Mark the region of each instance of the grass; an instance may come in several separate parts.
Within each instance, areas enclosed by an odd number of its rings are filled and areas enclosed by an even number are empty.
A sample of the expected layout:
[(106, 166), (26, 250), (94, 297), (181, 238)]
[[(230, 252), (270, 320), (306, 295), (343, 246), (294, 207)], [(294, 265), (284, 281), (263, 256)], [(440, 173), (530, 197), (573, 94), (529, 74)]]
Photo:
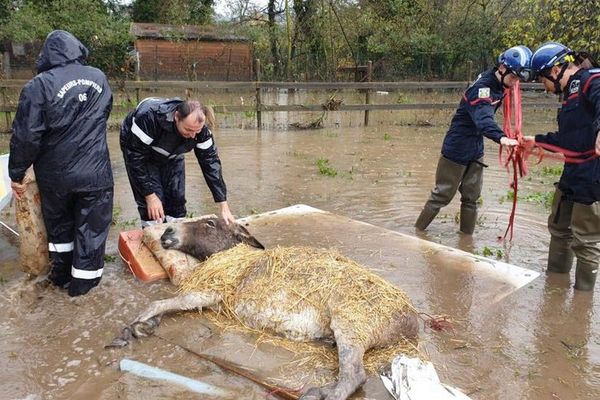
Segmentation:
[(138, 220), (137, 218), (133, 218), (129, 220), (123, 220), (122, 217), (122, 211), (121, 207), (117, 206), (114, 206), (113, 208), (112, 225), (117, 226), (122, 228), (127, 227), (135, 226), (138, 225)]
[(526, 196), (525, 201), (532, 202), (543, 205), (546, 209), (550, 209), (552, 205), (554, 197), (554, 191), (550, 191), (546, 192), (535, 192)]
[[(522, 200), (538, 204), (543, 205), (545, 209), (549, 210), (551, 208), (554, 197), (554, 191), (548, 191), (544, 192), (535, 192), (528, 194), (524, 196), (518, 196), (518, 200)], [(512, 202), (514, 198), (514, 193), (512, 190), (508, 190), (505, 196), (501, 196), (499, 199), (499, 203), (502, 204), (506, 201)]]
[(255, 119), (256, 117), (256, 111), (244, 111), (243, 113), (246, 118), (249, 119)]
[(110, 263), (114, 263), (117, 259), (116, 255), (112, 255), (106, 254), (104, 256), (104, 262)]
[(502, 249), (485, 246), (484, 247), (481, 253), (481, 254), (486, 257), (495, 257), (496, 259), (500, 259), (502, 258), (504, 254)]
[(333, 177), (337, 176), (338, 173), (336, 169), (329, 165), (329, 159), (319, 158), (316, 162), (320, 174), (328, 176)]
[(540, 172), (541, 176), (558, 176), (562, 175), (563, 169), (563, 165), (558, 165), (560, 166), (544, 166)]
[(415, 103), (415, 98), (412, 96), (407, 95), (403, 93), (400, 93), (397, 98), (396, 102), (399, 104), (406, 104)]

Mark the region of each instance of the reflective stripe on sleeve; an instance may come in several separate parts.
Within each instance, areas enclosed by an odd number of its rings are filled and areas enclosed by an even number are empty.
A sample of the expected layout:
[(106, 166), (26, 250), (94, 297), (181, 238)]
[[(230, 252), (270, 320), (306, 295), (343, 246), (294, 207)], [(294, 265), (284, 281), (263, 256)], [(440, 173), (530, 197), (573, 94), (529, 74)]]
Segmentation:
[(152, 146), (152, 149), (159, 153), (159, 154), (163, 155), (167, 157), (169, 157), (171, 154), (165, 150), (161, 148), (156, 146)]
[(148, 145), (152, 143), (154, 139), (149, 136), (136, 124), (135, 119), (134, 117), (132, 120), (132, 125), (131, 129), (132, 133), (138, 137), (142, 142)]
[(50, 243), (49, 241), (48, 246), (50, 252), (64, 253), (73, 251), (74, 247), (74, 242), (66, 243)]
[(213, 141), (212, 138), (209, 138), (209, 139), (203, 142), (199, 143), (196, 144), (196, 147), (201, 149), (204, 150), (208, 149), (209, 148), (213, 145)]
[(103, 268), (96, 270), (86, 270), (78, 269), (74, 267), (72, 267), (71, 272), (72, 277), (74, 278), (92, 280), (90, 279), (95, 279), (102, 276), (103, 270)]
[(144, 102), (149, 101), (156, 100), (160, 100), (160, 98), (156, 97), (149, 97), (144, 99), (136, 106), (136, 110), (139, 109), (139, 108)]

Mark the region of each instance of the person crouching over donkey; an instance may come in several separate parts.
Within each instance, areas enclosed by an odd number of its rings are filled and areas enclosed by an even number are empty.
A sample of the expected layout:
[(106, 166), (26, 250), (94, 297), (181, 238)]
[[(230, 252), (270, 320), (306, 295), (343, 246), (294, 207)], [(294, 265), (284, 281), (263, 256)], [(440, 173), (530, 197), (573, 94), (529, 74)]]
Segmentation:
[(193, 150), (214, 200), (220, 208), (220, 214), (228, 224), (235, 221), (227, 202), (227, 190), (222, 174), (222, 166), (211, 129), (215, 125), (214, 114), (211, 108), (202, 105), (197, 101), (185, 101), (178, 99), (146, 98), (139, 103), (135, 110), (128, 114), (121, 126), (120, 143), (129, 180), (142, 222), (142, 227), (185, 217), (186, 213), (184, 154)]

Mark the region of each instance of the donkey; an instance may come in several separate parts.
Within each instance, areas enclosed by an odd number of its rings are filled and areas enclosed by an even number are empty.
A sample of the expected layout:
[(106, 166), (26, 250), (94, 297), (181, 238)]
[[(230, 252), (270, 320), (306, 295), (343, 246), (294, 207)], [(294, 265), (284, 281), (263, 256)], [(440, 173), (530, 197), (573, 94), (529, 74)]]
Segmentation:
[[(364, 302), (357, 305), (355, 296), (343, 291), (311, 294), (316, 301), (298, 301), (306, 286), (301, 284), (303, 277), (316, 272), (304, 270), (301, 262), (291, 270), (302, 278), (289, 280), (288, 284), (264, 290), (265, 285), (271, 284), (272, 274), (267, 262), (260, 260), (249, 267), (238, 287), (227, 293), (211, 290), (192, 291), (173, 298), (153, 302), (109, 346), (118, 347), (127, 345), (130, 339), (151, 335), (165, 313), (218, 306), (226, 298), (233, 299), (233, 310), (239, 320), (256, 329), (267, 329), (293, 340), (314, 340), (335, 341), (338, 351), (339, 367), (338, 380), (325, 386), (312, 388), (305, 392), (300, 399), (345, 399), (357, 390), (367, 379), (362, 357), (367, 349), (395, 344), (404, 339), (415, 339), (418, 334), (418, 315), (412, 306), (389, 310), (383, 315), (373, 315), (373, 310), (365, 310), (369, 322), (366, 333), (357, 331), (355, 316), (348, 311), (359, 307), (364, 308)], [(176, 249), (203, 260), (215, 253), (231, 248), (240, 243), (248, 244), (248, 251), (256, 251), (265, 247), (240, 224), (227, 224), (221, 218), (210, 218), (191, 222), (184, 222), (167, 228), (161, 238), (161, 244), (166, 249)], [(325, 250), (312, 248), (286, 248), (299, 260), (313, 256)], [(379, 278), (374, 278), (394, 295), (403, 296), (401, 291)], [(368, 293), (378, 289), (374, 285), (362, 288), (356, 292)], [(375, 276), (366, 269), (359, 266), (358, 272), (366, 277)], [(335, 258), (336, 263), (353, 262), (340, 256)], [(359, 279), (353, 278), (358, 282), (372, 282), (373, 279)], [(318, 279), (328, 279), (328, 275), (318, 275)], [(343, 272), (345, 265), (339, 265)]]

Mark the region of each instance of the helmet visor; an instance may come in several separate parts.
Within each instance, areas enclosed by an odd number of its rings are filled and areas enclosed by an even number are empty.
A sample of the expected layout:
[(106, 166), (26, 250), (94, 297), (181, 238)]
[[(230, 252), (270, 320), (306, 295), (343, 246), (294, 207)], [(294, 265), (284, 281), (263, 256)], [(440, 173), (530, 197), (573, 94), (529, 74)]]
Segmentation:
[(544, 78), (549, 80), (553, 80), (553, 79), (550, 72), (551, 70), (551, 68), (547, 68), (533, 74), (533, 80), (538, 81), (536, 82), (541, 82), (541, 78)]
[(531, 81), (534, 77), (533, 71), (531, 69), (527, 68), (522, 68), (518, 69), (510, 69), (510, 72), (514, 74), (516, 76), (522, 81), (527, 82)]

